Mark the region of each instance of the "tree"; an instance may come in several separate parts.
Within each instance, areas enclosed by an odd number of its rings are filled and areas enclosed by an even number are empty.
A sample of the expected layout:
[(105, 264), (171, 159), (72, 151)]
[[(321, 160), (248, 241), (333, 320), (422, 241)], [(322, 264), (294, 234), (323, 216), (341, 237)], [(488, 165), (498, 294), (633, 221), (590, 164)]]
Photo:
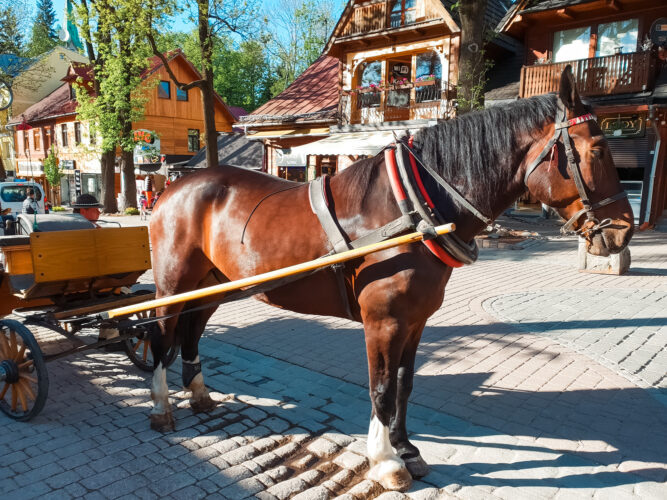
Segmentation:
[(489, 64), (484, 55), (484, 47), (486, 26), (484, 22), (480, 22), (484, 17), (487, 5), (487, 0), (459, 0), (458, 6), (462, 28), (459, 64), (459, 75), (457, 93), (458, 113), (465, 113), (475, 109), (484, 108), (484, 87), (486, 83), (486, 73), (489, 68)]
[(78, 113), (82, 120), (87, 120), (101, 137), (102, 163), (102, 186), (103, 202), (106, 211), (118, 211), (114, 195), (114, 177), (115, 155), (118, 148), (121, 154), (122, 196), (124, 208), (137, 207), (133, 157), (134, 143), (132, 123), (142, 119), (145, 104), (148, 100), (147, 93), (150, 84), (142, 79), (142, 73), (146, 69), (149, 50), (145, 42), (146, 24), (141, 21), (145, 14), (143, 4), (138, 0), (81, 0), (77, 13), (88, 55), (93, 67), (92, 84), (84, 81), (79, 81), (77, 87)]
[(280, 93), (288, 86), (309, 66), (319, 57), (337, 20), (341, 9), (331, 8), (331, 4), (312, 0), (280, 0), (274, 9), (270, 11), (265, 20), (270, 39), (271, 54), (277, 62), (274, 71), (277, 75), (271, 90), (273, 95)]
[(29, 46), (29, 54), (33, 56), (38, 56), (54, 47), (58, 42), (58, 37), (55, 28), (56, 16), (52, 0), (38, 0), (36, 5), (37, 9), (37, 14), (32, 29), (32, 34)]
[(19, 18), (12, 6), (8, 5), (0, 7), (0, 26), (2, 26), (2, 30), (0, 30), (0, 54), (12, 54), (18, 56), (22, 55), (24, 51), (23, 41), (19, 22)]
[(246, 0), (242, 2), (227, 0), (197, 0), (194, 16), (196, 23), (202, 78), (193, 82), (188, 83), (180, 82), (172, 70), (167, 59), (159, 49), (156, 42), (155, 27), (156, 23), (164, 24), (168, 16), (172, 15), (176, 8), (175, 4), (164, 1), (159, 2), (160, 13), (155, 5), (149, 17), (150, 30), (147, 36), (154, 54), (160, 58), (172, 81), (182, 90), (188, 90), (197, 87), (200, 91), (204, 117), (206, 156), (207, 166), (212, 167), (218, 167), (217, 132), (215, 126), (215, 95), (214, 91), (215, 79), (213, 62), (215, 37), (222, 34), (232, 34), (245, 35), (255, 22), (256, 0)]
[(60, 166), (56, 156), (55, 148), (52, 148), (49, 152), (48, 156), (43, 160), (43, 169), (45, 177), (51, 187), (51, 194), (48, 198), (55, 202), (55, 193), (59, 192), (61, 180), (63, 178), (64, 174)]

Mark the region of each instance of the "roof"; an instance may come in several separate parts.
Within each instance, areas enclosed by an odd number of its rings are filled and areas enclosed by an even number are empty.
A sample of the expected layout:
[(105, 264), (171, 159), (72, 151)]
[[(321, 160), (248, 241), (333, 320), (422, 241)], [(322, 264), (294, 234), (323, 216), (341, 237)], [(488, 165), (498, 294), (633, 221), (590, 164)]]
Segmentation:
[(8, 126), (16, 125), (24, 121), (31, 122), (36, 122), (58, 116), (68, 115), (76, 113), (77, 101), (70, 99), (70, 90), (68, 84), (63, 84), (43, 99), (32, 105), (21, 114), (14, 117), (8, 122)]
[(507, 11), (499, 21), (496, 27), (496, 31), (500, 32), (505, 28), (515, 15), (520, 14), (527, 14), (562, 8), (570, 6), (594, 2), (599, 0), (517, 0)]
[(235, 106), (228, 106), (235, 119), (238, 121), (241, 117), (247, 115), (248, 113), (243, 107)]
[[(217, 139), (219, 164), (224, 165), (228, 165), (252, 169), (261, 170), (263, 166), (263, 160), (264, 148), (261, 142), (251, 140), (243, 134), (220, 134)], [(202, 168), (206, 168), (206, 148), (202, 148), (199, 152), (183, 165), (184, 167)]]
[(84, 63), (73, 62), (68, 69), (67, 75), (60, 80), (67, 82), (75, 81), (80, 78), (84, 82), (88, 82), (92, 80), (94, 74), (92, 65)]
[(293, 122), (336, 121), (339, 98), (338, 80), (339, 76), (339, 59), (330, 56), (322, 55), (312, 64), (284, 91), (253, 112), (241, 118), (240, 124), (256, 124), (282, 122), (288, 121)]

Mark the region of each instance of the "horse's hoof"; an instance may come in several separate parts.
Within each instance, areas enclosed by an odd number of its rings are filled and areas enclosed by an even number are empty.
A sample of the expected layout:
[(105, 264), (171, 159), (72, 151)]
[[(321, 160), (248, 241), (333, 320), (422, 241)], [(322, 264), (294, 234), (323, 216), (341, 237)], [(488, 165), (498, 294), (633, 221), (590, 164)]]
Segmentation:
[(164, 433), (176, 430), (175, 429), (175, 424), (172, 412), (168, 413), (162, 414), (151, 414), (150, 417), (151, 429)]
[(408, 490), (412, 483), (412, 478), (407, 468), (397, 461), (387, 461), (379, 463), (372, 467), (368, 474), (368, 478), (380, 483), (386, 490), (397, 491), (403, 492)]
[(198, 400), (191, 400), (190, 403), (191, 408), (194, 413), (207, 413), (211, 411), (217, 407), (217, 403), (209, 396)]
[(419, 479), (428, 475), (430, 469), (428, 464), (424, 460), (421, 456), (417, 456), (411, 458), (403, 459), (408, 470), (413, 479)]

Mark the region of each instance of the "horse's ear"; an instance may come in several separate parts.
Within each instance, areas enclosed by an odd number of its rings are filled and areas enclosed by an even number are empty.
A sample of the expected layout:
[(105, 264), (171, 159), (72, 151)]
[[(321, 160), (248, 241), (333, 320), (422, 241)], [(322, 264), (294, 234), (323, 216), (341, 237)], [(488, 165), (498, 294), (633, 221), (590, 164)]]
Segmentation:
[(564, 69), (561, 76), (559, 95), (561, 102), (570, 110), (574, 110), (581, 102), (578, 92), (576, 88), (576, 84), (571, 66), (568, 64)]

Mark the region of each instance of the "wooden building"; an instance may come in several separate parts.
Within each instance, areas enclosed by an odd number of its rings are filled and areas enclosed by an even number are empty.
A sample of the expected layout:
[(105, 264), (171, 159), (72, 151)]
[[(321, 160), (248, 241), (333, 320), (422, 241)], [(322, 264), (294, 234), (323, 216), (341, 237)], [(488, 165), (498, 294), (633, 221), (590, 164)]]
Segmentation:
[(510, 10), (498, 26), (498, 31), (513, 37), (524, 44), (519, 67), (510, 61), (503, 66), (515, 70), (513, 77), (487, 94), (488, 101), (522, 98), (557, 91), (560, 74), (567, 63), (572, 66), (580, 93), (592, 103), (600, 125), (606, 137), (622, 182), (630, 197), (637, 224), (653, 225), (667, 207), (667, 66), (665, 62), (667, 51), (667, 2), (651, 0), (520, 0)]
[[(360, 156), (374, 155), (393, 139), (393, 131), (415, 130), (452, 117), (455, 113), (454, 94), (458, 73), (458, 57), (461, 31), (457, 15), (451, 11), (452, 2), (445, 0), (350, 0), (345, 8), (320, 58), (284, 92), (240, 121), (250, 136), (263, 140), (266, 147), (267, 169), (269, 173), (296, 180), (309, 180), (324, 172), (332, 173), (345, 167)], [(505, 3), (500, 0), (489, 0), (484, 22), (493, 29), (506, 12)], [(509, 37), (501, 35), (486, 47), (492, 56), (510, 54), (517, 43)]]
[[(99, 197), (101, 190), (100, 139), (91, 131), (88, 123), (78, 120), (75, 82), (89, 82), (93, 75), (89, 66), (72, 64), (56, 90), (12, 119), (9, 124), (14, 132), (14, 139), (19, 167), (18, 176), (33, 177), (44, 182), (42, 163), (53, 145), (66, 175), (61, 188), (62, 202), (67, 203), (73, 198), (75, 190), (75, 178), (80, 178), (82, 192), (94, 194)], [(145, 106), (144, 119), (133, 124), (137, 146), (135, 153), (136, 174), (143, 175), (140, 164), (155, 161), (171, 162), (190, 159), (203, 145), (204, 122), (200, 92), (195, 89), (185, 92), (178, 90), (170, 79), (159, 58), (153, 56), (143, 76), (149, 88), (149, 99)], [(169, 63), (179, 81), (189, 82), (202, 77), (179, 49), (168, 54)], [(216, 94), (215, 110), (216, 130), (222, 133), (231, 133), (234, 116), (222, 99)], [(116, 193), (120, 192), (120, 174), (117, 170), (116, 181)], [(28, 124), (30, 130), (20, 130), (22, 122)]]

